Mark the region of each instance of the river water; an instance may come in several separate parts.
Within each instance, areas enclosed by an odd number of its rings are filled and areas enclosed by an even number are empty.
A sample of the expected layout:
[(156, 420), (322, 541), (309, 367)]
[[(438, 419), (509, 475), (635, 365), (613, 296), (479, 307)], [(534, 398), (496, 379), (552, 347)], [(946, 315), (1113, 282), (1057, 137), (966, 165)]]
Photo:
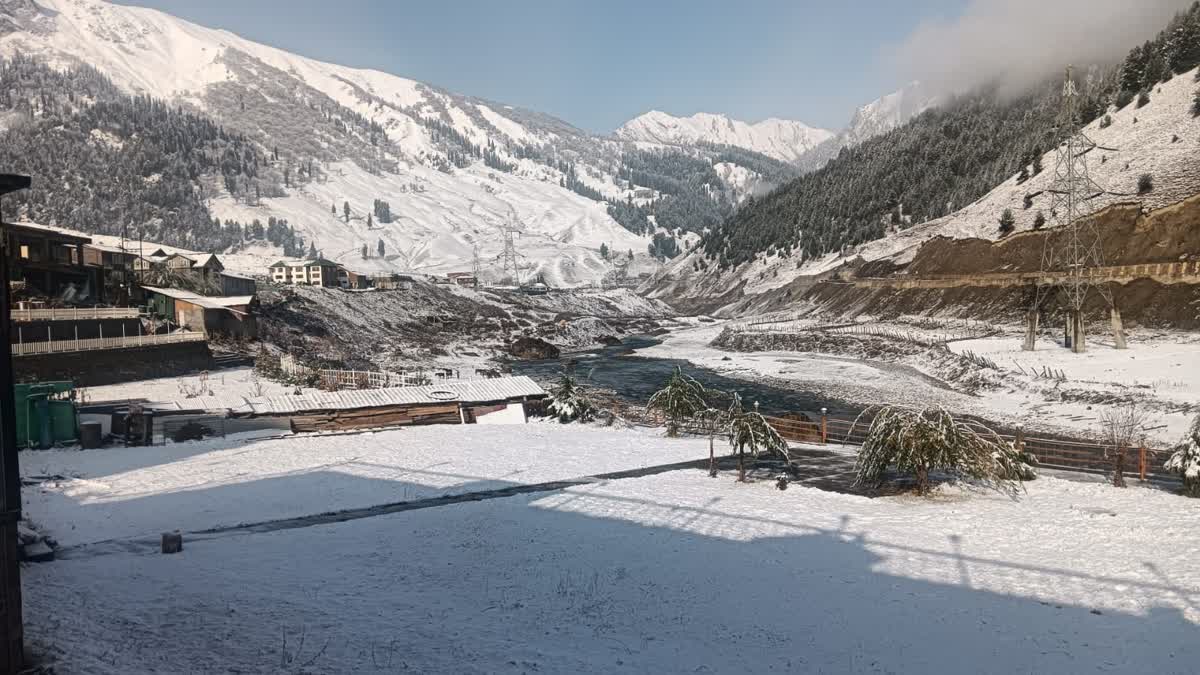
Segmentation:
[(564, 353), (560, 358), (512, 363), (513, 374), (530, 376), (542, 380), (551, 380), (565, 369), (574, 366), (575, 374), (581, 382), (613, 390), (620, 396), (634, 402), (643, 403), (663, 385), (677, 366), (707, 387), (741, 395), (745, 405), (750, 408), (756, 401), (762, 413), (777, 414), (804, 411), (813, 413), (826, 406), (831, 414), (844, 416), (857, 413), (861, 407), (808, 392), (786, 389), (767, 384), (732, 378), (706, 368), (698, 367), (684, 360), (637, 356), (634, 350), (658, 344), (660, 340), (647, 336), (634, 336), (623, 339), (622, 344), (584, 352)]

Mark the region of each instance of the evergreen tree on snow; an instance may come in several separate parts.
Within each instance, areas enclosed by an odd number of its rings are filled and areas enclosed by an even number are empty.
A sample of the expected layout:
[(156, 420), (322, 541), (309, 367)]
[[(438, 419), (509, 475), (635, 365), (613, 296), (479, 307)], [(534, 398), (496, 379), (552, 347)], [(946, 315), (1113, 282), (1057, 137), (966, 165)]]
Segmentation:
[(385, 245), (384, 241), (380, 238), (377, 243), (377, 250), (378, 254), (381, 258), (385, 257)]
[(363, 243), (361, 249), (361, 256), (365, 261), (368, 257), (368, 247), (366, 243)]
[(1200, 497), (1200, 416), (1196, 416), (1185, 439), (1175, 447), (1174, 451), (1163, 467), (1179, 475), (1183, 481), (1185, 495), (1193, 497)]
[(343, 207), (344, 218), (346, 223), (348, 223), (351, 214), (351, 210), (348, 201), (345, 201)]

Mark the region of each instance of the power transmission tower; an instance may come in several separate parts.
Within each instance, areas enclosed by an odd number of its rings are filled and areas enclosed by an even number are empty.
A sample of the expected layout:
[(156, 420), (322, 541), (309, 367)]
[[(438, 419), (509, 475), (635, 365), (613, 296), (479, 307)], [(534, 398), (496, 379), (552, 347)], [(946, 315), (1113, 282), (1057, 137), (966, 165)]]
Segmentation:
[(478, 244), (474, 242), (473, 247), (473, 269), (474, 287), (477, 291), (480, 283), (481, 265)]
[(1104, 262), (1100, 237), (1093, 219), (1088, 218), (1095, 210), (1095, 199), (1106, 192), (1089, 176), (1088, 154), (1099, 146), (1082, 131), (1079, 116), (1079, 95), (1072, 76), (1072, 68), (1068, 65), (1062, 92), (1062, 104), (1056, 129), (1062, 139), (1056, 149), (1055, 172), (1049, 192), (1051, 199), (1051, 215), (1057, 227), (1051, 232), (1045, 232), (1040, 274), (1037, 281), (1034, 305), (1028, 313), (1024, 349), (1031, 351), (1036, 348), (1038, 316), (1044, 301), (1056, 291), (1066, 311), (1065, 344), (1078, 354), (1086, 351), (1083, 309), (1093, 290), (1109, 305), (1116, 345), (1119, 350), (1126, 347), (1118, 309), (1114, 305), (1112, 294), (1097, 275)]
[(503, 225), (504, 247), (501, 254), (502, 270), (505, 275), (510, 274), (516, 286), (521, 286), (519, 262), (519, 256), (514, 239), (522, 233), (515, 222), (511, 220)]

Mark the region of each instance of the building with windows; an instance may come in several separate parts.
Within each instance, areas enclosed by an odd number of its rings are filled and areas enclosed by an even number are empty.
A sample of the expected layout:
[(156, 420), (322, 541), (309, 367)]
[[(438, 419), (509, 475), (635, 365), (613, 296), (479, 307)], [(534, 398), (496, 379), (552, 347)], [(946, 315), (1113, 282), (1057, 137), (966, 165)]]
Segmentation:
[(341, 266), (332, 261), (322, 258), (291, 261), (281, 260), (269, 266), (268, 270), (273, 281), (280, 284), (321, 286), (326, 287), (336, 287), (341, 285), (339, 270)]
[(80, 302), (101, 300), (103, 292), (99, 268), (85, 266), (84, 245), (91, 243), (91, 238), (62, 231), (56, 228), (26, 223), (14, 224), (5, 224), (11, 281), (24, 282), (25, 288), (34, 290), (43, 294)]

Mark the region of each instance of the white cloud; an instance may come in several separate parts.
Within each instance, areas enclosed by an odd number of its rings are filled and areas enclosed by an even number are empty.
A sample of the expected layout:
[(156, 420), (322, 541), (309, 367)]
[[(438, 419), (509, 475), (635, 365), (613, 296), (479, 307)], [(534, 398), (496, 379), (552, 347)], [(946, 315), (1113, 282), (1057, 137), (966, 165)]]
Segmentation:
[(1175, 12), (1187, 7), (1193, 0), (972, 0), (962, 15), (952, 19), (926, 21), (900, 44), (884, 51), (896, 77), (921, 80), (937, 91), (950, 92), (997, 80), (1011, 88), (1026, 85), (1064, 68), (1069, 62), (1079, 65), (1114, 62), (1124, 57), (1130, 48), (1156, 35)]

